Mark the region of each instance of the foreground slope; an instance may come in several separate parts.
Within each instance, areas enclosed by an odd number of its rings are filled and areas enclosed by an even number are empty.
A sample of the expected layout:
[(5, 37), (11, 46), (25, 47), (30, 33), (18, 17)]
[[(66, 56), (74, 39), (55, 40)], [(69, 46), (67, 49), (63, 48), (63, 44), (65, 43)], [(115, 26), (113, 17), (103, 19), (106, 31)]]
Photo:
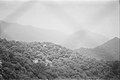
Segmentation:
[(45, 79), (52, 80), (56, 80), (69, 79), (67, 80), (74, 79), (78, 80), (83, 79), (100, 79), (107, 80), (111, 79), (114, 80), (118, 80), (120, 79), (119, 74), (120, 76), (120, 68), (119, 61), (109, 61), (109, 62), (93, 59), (83, 56), (78, 53), (66, 48), (56, 44), (48, 42), (28, 42), (12, 41), (8, 41), (5, 39), (0, 39), (0, 80), (37, 80), (42, 79), (47, 80)]

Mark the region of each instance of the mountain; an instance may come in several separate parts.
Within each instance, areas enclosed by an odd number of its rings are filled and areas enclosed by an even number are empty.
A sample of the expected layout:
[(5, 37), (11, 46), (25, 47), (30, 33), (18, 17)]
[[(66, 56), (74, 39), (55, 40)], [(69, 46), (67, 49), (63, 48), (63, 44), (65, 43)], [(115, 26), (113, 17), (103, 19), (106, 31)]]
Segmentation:
[[(27, 41), (37, 41), (44, 42), (42, 41), (47, 42), (52, 42), (64, 45), (64, 46), (72, 49), (80, 47), (80, 46), (85, 47), (94, 47), (96, 48), (91, 48), (89, 49), (85, 48), (81, 48), (73, 51), (78, 52), (79, 52), (79, 53), (88, 57), (96, 58), (96, 59), (113, 60), (119, 60), (119, 53), (120, 55), (119, 46), (119, 41), (120, 39), (116, 37), (117, 38), (110, 39), (112, 40), (105, 42), (107, 43), (104, 43), (104, 42), (109, 39), (101, 35), (87, 31), (84, 30), (80, 31), (79, 31), (68, 37), (68, 35), (66, 35), (63, 33), (58, 31), (52, 30), (43, 29), (26, 25), (23, 25), (15, 23), (11, 23), (3, 21), (0, 21), (0, 36), (1, 38), (5, 38), (9, 40)], [(102, 44), (103, 42), (104, 44)], [(61, 43), (62, 42), (64, 43)], [(101, 44), (103, 45), (100, 45)], [(99, 47), (96, 47), (97, 46)]]
[(108, 40), (108, 38), (102, 35), (95, 33), (89, 31), (83, 30), (78, 31), (70, 35), (68, 35), (62, 32), (50, 29), (46, 29), (35, 27), (28, 25), (23, 25), (16, 23), (12, 23), (4, 21), (0, 21), (0, 36), (1, 38), (5, 38), (9, 40), (27, 41), (36, 41), (40, 42), (38, 41), (52, 42), (56, 43), (71, 49), (76, 49), (80, 47), (87, 47), (92, 48), (97, 46), (103, 43)]
[(120, 47), (119, 49), (120, 43), (120, 39), (116, 37), (114, 38), (99, 46), (93, 49), (95, 50), (95, 51), (100, 53), (99, 56), (104, 57), (106, 59), (115, 60), (119, 60), (120, 58), (119, 54), (120, 56), (120, 49), (119, 51)]
[(59, 43), (59, 44), (64, 40), (66, 39), (67, 35), (59, 31), (54, 30), (50, 29), (47, 29), (39, 28), (27, 25), (23, 25), (16, 23), (11, 23), (3, 21), (0, 21), (0, 36), (1, 38), (5, 38), (9, 40), (13, 40), (24, 41), (38, 41), (42, 42), (40, 41), (44, 42), (42, 41), (48, 42), (48, 41), (50, 42)]
[(120, 43), (120, 39), (116, 37), (112, 39), (99, 46), (94, 48), (91, 48), (87, 49), (89, 48), (84, 48), (76, 49), (75, 52), (79, 52), (79, 53), (84, 55), (90, 57), (98, 59), (107, 60), (108, 61), (115, 60), (119, 60), (120, 55), (119, 57), (120, 54), (119, 47)]
[(89, 48), (93, 48), (99, 46), (101, 44), (102, 44), (108, 40), (110, 39), (100, 34), (93, 32), (85, 30), (79, 30), (81, 31), (77, 31), (71, 35), (70, 35), (68, 39), (67, 38), (65, 42), (64, 40), (64, 45), (67, 45), (65, 46), (71, 49), (76, 49), (82, 47)]

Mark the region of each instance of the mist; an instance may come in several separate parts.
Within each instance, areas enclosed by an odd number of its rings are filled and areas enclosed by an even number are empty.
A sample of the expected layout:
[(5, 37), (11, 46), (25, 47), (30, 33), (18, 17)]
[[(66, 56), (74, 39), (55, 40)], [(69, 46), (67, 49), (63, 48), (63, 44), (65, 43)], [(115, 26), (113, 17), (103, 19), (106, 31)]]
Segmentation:
[[(23, 26), (22, 28), (20, 32), (18, 32), (17, 27), (9, 27), (9, 25), (8, 24), (6, 28), (1, 28), (1, 31), (2, 37), (9, 37), (8, 39), (18, 40), (29, 41), (48, 41), (60, 44), (69, 48), (89, 47), (93, 47), (97, 46), (114, 37), (119, 37), (119, 4), (117, 0), (97, 1), (92, 0), (90, 1), (84, 0), (86, 1), (81, 0), (73, 1), (52, 1), (54, 0), (48, 1), (42, 1), (38, 0), (32, 1), (34, 0), (20, 1), (16, 1), (12, 0), (14, 1), (0, 1), (0, 17), (1, 21), (6, 21), (4, 22), (19, 24)], [(23, 35), (26, 32), (29, 35), (23, 36)], [(35, 31), (30, 28), (32, 27), (30, 26), (34, 27)], [(27, 29), (24, 33), (21, 31)], [(31, 38), (27, 36), (31, 35)], [(25, 26), (26, 26), (28, 27), (26, 28), (27, 27), (23, 28)]]

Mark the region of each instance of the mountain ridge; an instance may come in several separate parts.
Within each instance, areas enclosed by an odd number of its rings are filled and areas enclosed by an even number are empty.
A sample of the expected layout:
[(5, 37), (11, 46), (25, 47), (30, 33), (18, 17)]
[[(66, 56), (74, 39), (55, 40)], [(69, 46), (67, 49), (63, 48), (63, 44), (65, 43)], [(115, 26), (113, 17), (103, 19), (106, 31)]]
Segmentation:
[(108, 38), (100, 34), (94, 33), (86, 30), (82, 30), (75, 32), (74, 33), (69, 35), (62, 32), (58, 30), (58, 31), (51, 29), (45, 29), (32, 26), (28, 25), (22, 25), (17, 23), (13, 23), (4, 21), (0, 21), (0, 36), (3, 38), (7, 38), (9, 40), (27, 41), (43, 41), (48, 42), (48, 41), (56, 43), (71, 49), (75, 49), (81, 47), (81, 46), (86, 47), (94, 47), (99, 45), (108, 40)]
[[(35, 27), (28, 25), (23, 25), (16, 23), (12, 23), (4, 21), (1, 21), (0, 28), (0, 37), (5, 38), (9, 39), (7, 40), (11, 40), (26, 41), (32, 41), (30, 42), (35, 41), (42, 41), (49, 42), (47, 41), (58, 43), (60, 43), (60, 40), (62, 43), (63, 39), (66, 39), (67, 35), (61, 32), (54, 30), (50, 29), (46, 29)], [(48, 39), (49, 37), (49, 41)]]
[(115, 37), (111, 39), (101, 45), (97, 46), (99, 47), (91, 48), (84, 48), (76, 49), (75, 52), (77, 52), (86, 56), (88, 56), (93, 57), (97, 59), (100, 59), (109, 60), (107, 61), (112, 60), (120, 60), (119, 56), (120, 58), (120, 49), (119, 51), (120, 39), (117, 37)]

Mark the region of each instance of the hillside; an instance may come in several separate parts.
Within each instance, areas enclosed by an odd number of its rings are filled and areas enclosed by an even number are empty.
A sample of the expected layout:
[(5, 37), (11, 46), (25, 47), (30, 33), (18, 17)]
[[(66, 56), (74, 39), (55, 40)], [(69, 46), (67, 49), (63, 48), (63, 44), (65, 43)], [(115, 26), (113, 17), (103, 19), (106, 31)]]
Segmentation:
[(112, 39), (97, 47), (89, 49), (85, 48), (81, 48), (74, 51), (76, 52), (80, 52), (78, 53), (85, 55), (86, 56), (93, 57), (97, 59), (101, 59), (109, 61), (115, 60), (119, 60), (120, 50), (119, 52), (120, 39), (116, 37)]
[(120, 44), (120, 39), (116, 37), (108, 41), (102, 45), (99, 46), (94, 49), (96, 52), (100, 52), (102, 53), (98, 56), (102, 56), (103, 57), (104, 56), (107, 60), (108, 56), (106, 55), (108, 55), (112, 56), (108, 58), (111, 60), (119, 60), (120, 55), (119, 57), (120, 53), (120, 49), (119, 51), (120, 47), (119, 48)]
[(65, 40), (64, 43), (66, 46), (67, 47), (71, 49), (76, 49), (82, 47), (89, 48), (93, 48), (99, 46), (101, 44), (102, 44), (108, 40), (110, 39), (100, 34), (93, 32), (89, 31), (82, 29), (84, 30), (80, 30), (75, 32), (71, 35), (70, 36), (67, 40), (66, 38), (66, 42)]
[(23, 25), (16, 23), (12, 23), (4, 21), (0, 21), (0, 36), (1, 38), (5, 38), (9, 40), (13, 40), (24, 41), (30, 41), (28, 42), (36, 41), (40, 42), (38, 41), (49, 42), (47, 41), (52, 42), (59, 43), (60, 45), (60, 42), (64, 41), (65, 38), (66, 40), (67, 35), (59, 31), (54, 30), (52, 29), (48, 29), (40, 28), (28, 25)]
[(117, 61), (105, 61), (97, 60), (94, 58), (90, 58), (83, 56), (78, 53), (66, 48), (56, 44), (48, 42), (29, 42), (13, 41), (9, 41), (5, 39), (0, 39), (0, 80), (37, 80), (42, 79), (47, 80), (45, 79), (52, 80), (57, 80), (68, 79), (68, 80), (72, 79), (76, 80), (85, 79), (100, 79), (107, 80), (111, 79), (116, 80), (120, 79), (119, 75), (120, 67), (119, 62)]

